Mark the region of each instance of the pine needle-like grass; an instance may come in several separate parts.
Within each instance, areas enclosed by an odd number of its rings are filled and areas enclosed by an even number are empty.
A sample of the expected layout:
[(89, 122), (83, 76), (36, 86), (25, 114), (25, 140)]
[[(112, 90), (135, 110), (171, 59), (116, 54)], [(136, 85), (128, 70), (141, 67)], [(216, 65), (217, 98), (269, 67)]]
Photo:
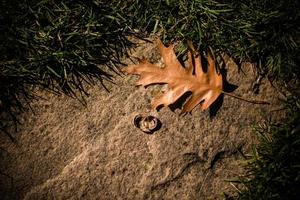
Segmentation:
[(255, 130), (260, 142), (258, 146), (254, 146), (252, 154), (246, 158), (246, 175), (234, 182), (244, 185), (244, 190), (240, 191), (238, 195), (231, 199), (248, 200), (256, 199), (259, 200), (279, 200), (283, 199), (294, 200), (298, 199), (300, 194), (299, 187), (300, 189), (300, 124), (300, 104), (299, 97), (294, 96), (289, 98), (284, 102), (285, 108), (287, 111), (288, 117), (284, 122), (273, 124), (275, 123), (268, 123), (261, 126), (257, 126)]
[[(2, 109), (20, 111), (23, 105), (20, 100), (30, 101), (33, 96), (28, 91), (28, 87), (38, 86), (51, 91), (81, 98), (87, 95), (84, 85), (94, 84), (96, 79), (102, 81), (111, 79), (111, 75), (100, 66), (108, 66), (110, 72), (114, 71), (120, 63), (120, 59), (132, 44), (126, 37), (130, 35), (141, 36), (131, 31), (137, 29), (141, 33), (159, 33), (166, 42), (193, 40), (197, 50), (212, 50), (216, 54), (225, 52), (238, 62), (249, 61), (256, 64), (257, 71), (262, 75), (277, 79), (281, 78), (288, 80), (299, 76), (298, 58), (299, 52), (299, 30), (298, 26), (299, 16), (298, 8), (300, 2), (291, 0), (283, 1), (268, 0), (260, 1), (247, 1), (225, 0), (220, 1), (204, 0), (155, 0), (151, 1), (137, 0), (121, 1), (117, 0), (75, 1), (68, 0), (58, 1), (43, 0), (27, 1), (5, 0), (1, 2), (0, 31), (0, 93), (0, 102)], [(178, 54), (183, 55), (188, 48), (182, 45)]]
[(32, 92), (33, 88), (37, 87), (57, 93), (62, 93), (82, 100), (87, 94), (85, 86), (95, 84), (98, 79), (102, 84), (106, 80), (110, 81), (113, 73), (117, 72), (117, 68), (121, 63), (121, 59), (133, 44), (127, 37), (134, 35), (133, 31), (126, 25), (126, 19), (121, 16), (121, 12), (116, 8), (117, 3), (106, 0), (92, 1), (73, 1), (69, 0), (57, 1), (44, 0), (28, 1), (5, 0), (1, 1), (0, 12), (0, 92), (0, 115), (5, 119), (0, 122), (0, 130), (5, 131), (6, 123), (12, 121), (16, 122), (18, 113), (22, 112), (29, 104), (35, 96)]
[[(298, 77), (299, 73), (298, 61), (299, 49), (299, 30), (298, 26), (299, 16), (298, 8), (300, 7), (299, 1), (291, 0), (284, 1), (266, 0), (261, 1), (255, 0), (238, 1), (234, 0), (224, 0), (220, 1), (204, 0), (157, 0), (147, 1), (133, 0), (123, 2), (124, 6), (129, 14), (129, 17), (133, 18), (132, 26), (141, 27), (149, 32), (155, 33), (159, 32), (167, 42), (191, 40), (197, 45), (197, 50), (206, 50), (210, 48), (216, 53), (226, 53), (238, 62), (249, 61), (256, 64), (258, 71), (262, 74), (274, 79), (282, 78), (287, 79), (294, 77)], [(181, 52), (186, 51), (186, 47), (182, 47)]]
[[(253, 63), (257, 71), (261, 76), (273, 80), (279, 80), (286, 83), (292, 80), (299, 80), (299, 25), (299, 1), (291, 0), (284, 1), (266, 0), (248, 0), (244, 1), (230, 0), (215, 1), (209, 0), (157, 0), (147, 1), (134, 0), (122, 2), (132, 20), (131, 26), (153, 33), (159, 33), (165, 42), (183, 41), (190, 40), (195, 44), (197, 50), (210, 50), (216, 54), (225, 53), (230, 56), (239, 64), (245, 61)], [(299, 198), (300, 176), (299, 171), (300, 150), (299, 115), (299, 100), (291, 97), (286, 103), (290, 117), (280, 124), (267, 124), (267, 129), (257, 129), (256, 133), (260, 136), (260, 143), (248, 161), (247, 167), (248, 175), (238, 181), (246, 187), (234, 199), (294, 199)], [(181, 45), (178, 56), (184, 55), (188, 47)]]
[[(57, 93), (61, 93), (81, 99), (87, 94), (85, 86), (111, 79), (112, 74), (121, 63), (120, 59), (132, 45), (127, 36), (142, 37), (140, 33), (155, 34), (160, 34), (165, 42), (169, 42), (191, 40), (196, 46), (196, 50), (212, 50), (215, 54), (226, 53), (238, 62), (249, 61), (255, 64), (257, 70), (262, 76), (287, 82), (291, 79), (299, 79), (299, 8), (300, 1), (292, 0), (247, 0), (243, 1), (231, 0), (141, 0), (94, 0), (80, 1), (64, 0), (60, 1), (52, 0), (1, 0), (0, 6), (0, 132), (4, 132), (13, 140), (8, 130), (11, 125), (18, 123), (18, 114), (24, 110), (36, 96), (32, 92), (34, 87), (39, 87)], [(267, 129), (256, 129), (262, 143), (254, 151), (253, 156), (249, 158), (248, 169), (248, 175), (239, 181), (247, 187), (236, 198), (241, 199), (293, 199), (298, 193), (300, 176), (299, 171), (299, 133), (299, 98), (292, 98), (285, 102), (289, 110), (289, 118), (284, 124), (269, 124)], [(188, 47), (181, 45), (179, 55), (184, 55)], [(139, 29), (139, 34), (132, 32)], [(103, 70), (105, 65), (109, 70)]]

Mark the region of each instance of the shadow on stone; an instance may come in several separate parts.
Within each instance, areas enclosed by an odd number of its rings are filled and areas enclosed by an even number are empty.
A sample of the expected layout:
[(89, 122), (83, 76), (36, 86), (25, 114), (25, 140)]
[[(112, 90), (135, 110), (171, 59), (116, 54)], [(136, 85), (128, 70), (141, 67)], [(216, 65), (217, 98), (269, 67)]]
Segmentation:
[[(225, 68), (225, 62), (223, 62), (223, 64), (218, 68), (221, 70), (219, 70), (222, 75), (223, 83), (223, 90), (226, 92), (230, 93), (236, 90), (238, 87), (237, 85), (231, 84), (227, 81), (227, 70)], [(224, 98), (224, 94), (221, 94), (214, 103), (210, 106), (209, 111), (209, 115), (212, 120), (214, 118), (221, 107), (223, 103)]]

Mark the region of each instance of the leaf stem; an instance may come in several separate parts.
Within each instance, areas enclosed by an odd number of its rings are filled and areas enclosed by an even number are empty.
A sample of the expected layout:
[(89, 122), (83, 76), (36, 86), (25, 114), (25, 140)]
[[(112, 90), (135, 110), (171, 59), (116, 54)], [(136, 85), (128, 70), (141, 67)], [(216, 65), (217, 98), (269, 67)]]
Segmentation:
[(265, 101), (255, 100), (249, 100), (237, 95), (223, 91), (220, 92), (222, 93), (237, 99), (242, 100), (249, 103), (256, 104), (265, 104), (270, 105), (270, 103)]

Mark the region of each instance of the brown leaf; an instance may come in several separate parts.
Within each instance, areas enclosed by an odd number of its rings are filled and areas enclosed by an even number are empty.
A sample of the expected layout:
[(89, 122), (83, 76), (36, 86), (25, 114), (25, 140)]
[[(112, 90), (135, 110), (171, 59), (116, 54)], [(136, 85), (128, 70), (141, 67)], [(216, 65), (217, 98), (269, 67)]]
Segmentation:
[(159, 97), (156, 97), (152, 102), (152, 108), (155, 109), (160, 105), (167, 106), (174, 103), (177, 100), (184, 94), (188, 92), (192, 93), (190, 98), (184, 104), (182, 112), (189, 112), (199, 104), (202, 110), (206, 109), (215, 101), (222, 91), (222, 75), (216, 71), (214, 60), (210, 54), (208, 54), (207, 61), (208, 64), (206, 73), (203, 72), (200, 54), (198, 54), (191, 49), (188, 53), (188, 67), (184, 68), (177, 59), (172, 45), (165, 47), (159, 39), (157, 42), (162, 57), (165, 64), (165, 68), (162, 68), (149, 62), (145, 59), (141, 60), (139, 64), (126, 67), (124, 71), (130, 74), (135, 74), (140, 75), (140, 77), (136, 84), (146, 86), (152, 84), (168, 84), (168, 90)]

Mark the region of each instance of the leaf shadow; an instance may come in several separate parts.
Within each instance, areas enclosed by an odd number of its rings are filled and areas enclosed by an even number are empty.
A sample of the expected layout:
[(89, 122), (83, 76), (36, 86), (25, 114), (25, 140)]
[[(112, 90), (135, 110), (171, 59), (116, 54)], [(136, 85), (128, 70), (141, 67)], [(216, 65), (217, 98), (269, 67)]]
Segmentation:
[(176, 109), (181, 108), (182, 108), (182, 107), (187, 100), (192, 94), (192, 92), (187, 92), (185, 93), (172, 104), (171, 104), (168, 106), (171, 111), (174, 112), (175, 112)]
[[(223, 57), (221, 57), (222, 60), (221, 65), (218, 65), (217, 63), (217, 69), (218, 67), (220, 73), (221, 73), (223, 81), (223, 88), (224, 92), (230, 93), (235, 91), (238, 87), (237, 85), (232, 84), (228, 82), (227, 77), (227, 71), (225, 62), (223, 59)], [(224, 99), (224, 95), (223, 92), (209, 108), (209, 115), (210, 119), (213, 119), (217, 114), (220, 108), (222, 107)]]
[[(228, 82), (227, 78), (227, 74), (226, 63), (223, 57), (221, 55), (220, 57), (221, 61), (220, 62), (216, 62), (216, 70), (222, 75), (223, 83), (223, 90), (228, 93), (234, 92), (238, 87), (237, 85), (232, 84)], [(217, 99), (213, 102), (209, 108), (209, 115), (210, 119), (213, 119), (217, 114), (221, 107), (222, 107), (224, 99), (224, 95), (222, 92)], [(186, 92), (172, 104), (168, 106), (171, 111), (175, 112), (176, 109), (180, 109), (192, 94), (192, 92)], [(202, 67), (203, 72), (206, 73), (207, 71), (208, 63), (206, 59), (201, 59)], [(185, 60), (182, 58), (181, 58), (177, 60), (183, 65), (181, 66), (185, 66)], [(163, 106), (160, 106), (156, 109), (159, 111)]]

